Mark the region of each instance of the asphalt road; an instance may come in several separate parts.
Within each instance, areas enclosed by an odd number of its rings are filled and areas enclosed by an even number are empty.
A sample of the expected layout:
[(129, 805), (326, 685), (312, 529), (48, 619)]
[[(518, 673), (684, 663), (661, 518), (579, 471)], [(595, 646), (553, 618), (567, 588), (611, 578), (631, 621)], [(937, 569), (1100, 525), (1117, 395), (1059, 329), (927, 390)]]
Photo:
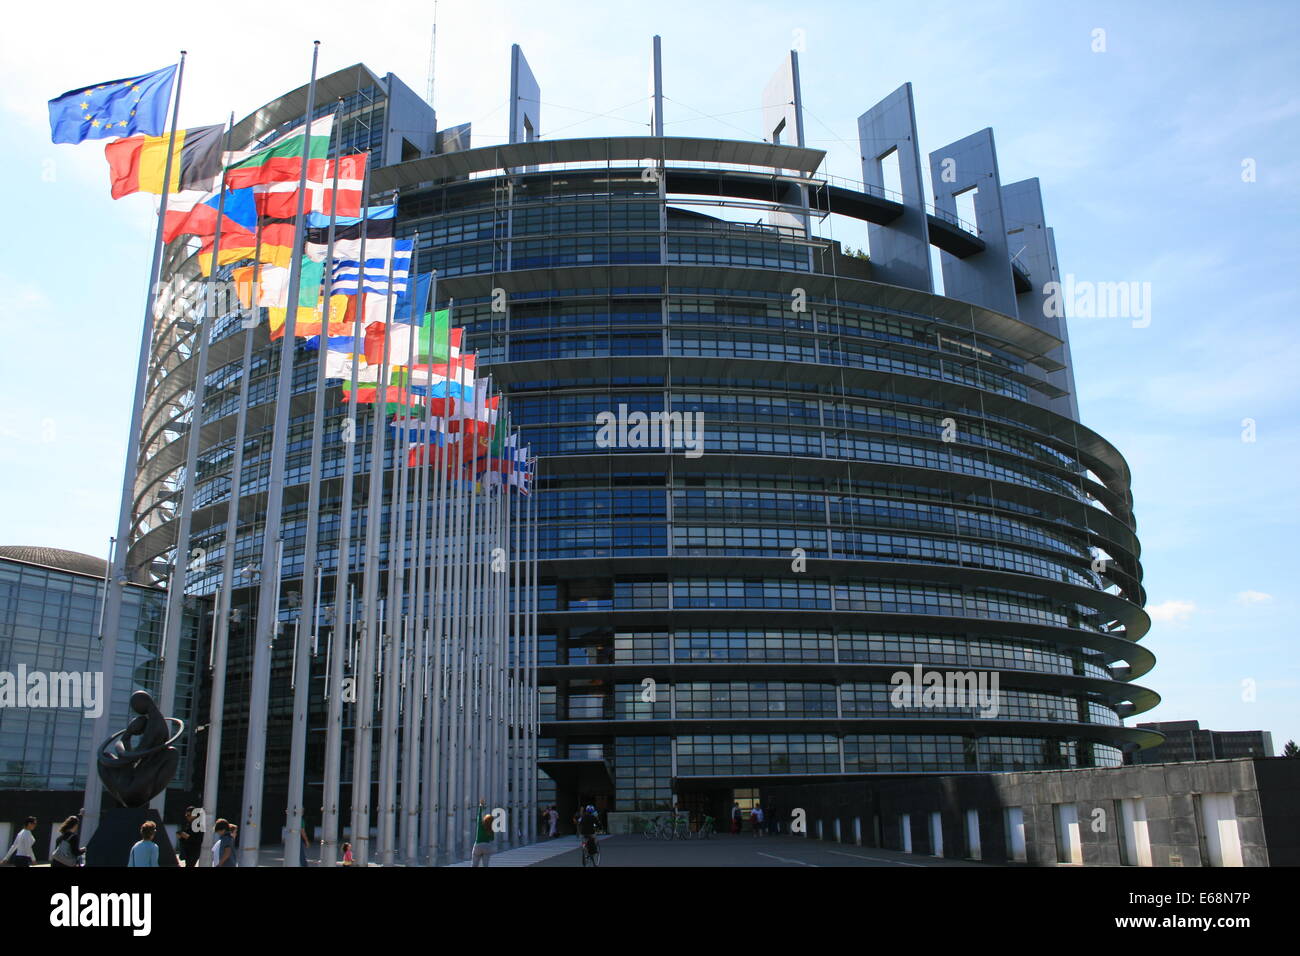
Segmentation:
[[(641, 836), (611, 836), (600, 840), (600, 866), (619, 867), (896, 867), (979, 866), (983, 864), (953, 859), (943, 859), (805, 838), (785, 836), (756, 837), (747, 833), (737, 836), (725, 834), (706, 840), (671, 841), (647, 840)], [(576, 838), (569, 835), (558, 840), (574, 843), (572, 850), (532, 865), (546, 867), (581, 867)]]

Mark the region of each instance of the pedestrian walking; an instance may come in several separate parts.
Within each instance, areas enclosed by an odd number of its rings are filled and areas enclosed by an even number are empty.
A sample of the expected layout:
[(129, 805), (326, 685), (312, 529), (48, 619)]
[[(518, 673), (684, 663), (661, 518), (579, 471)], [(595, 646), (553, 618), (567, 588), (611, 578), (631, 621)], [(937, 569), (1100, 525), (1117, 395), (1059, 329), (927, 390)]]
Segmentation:
[(52, 868), (75, 868), (79, 866), (79, 858), (83, 851), (78, 843), (79, 819), (75, 815), (67, 818), (61, 826), (50, 860)]
[(754, 837), (762, 836), (763, 831), (763, 812), (762, 807), (756, 804), (751, 810), (751, 823)]
[(300, 829), (301, 844), (300, 847), (300, 867), (307, 867), (308, 863), (307, 852), (311, 844), (308, 834), (308, 825), (304, 820)]
[(1, 862), (18, 867), (28, 867), (32, 865), (35, 859), (34, 847), (35, 843), (33, 832), (38, 822), (36, 817), (30, 816), (25, 818), (23, 825), (16, 836), (10, 848)]
[(157, 824), (153, 821), (145, 821), (140, 827), (140, 834), (141, 838), (131, 849), (127, 863), (127, 867), (144, 867), (157, 868), (159, 864), (159, 850), (155, 838)]
[(214, 839), (211, 850), (212, 858), (211, 862), (213, 867), (232, 867), (236, 865), (234, 859), (234, 843), (230, 832), (231, 826), (225, 819), (218, 819), (214, 826)]
[(743, 815), (738, 803), (734, 801), (731, 813), (731, 823), (730, 832), (733, 834), (739, 834), (741, 830)]
[(553, 804), (547, 812), (549, 827), (548, 837), (552, 838), (556, 838), (558, 834), (558, 826), (559, 816), (558, 811)]
[(202, 849), (202, 836), (201, 831), (195, 829), (195, 824), (198, 819), (198, 811), (194, 806), (186, 807), (184, 821), (177, 833), (179, 853), (180, 858), (186, 868), (197, 868)]
[(354, 865), (351, 843), (343, 843), (343, 854), (342, 865), (346, 866), (350, 866)]

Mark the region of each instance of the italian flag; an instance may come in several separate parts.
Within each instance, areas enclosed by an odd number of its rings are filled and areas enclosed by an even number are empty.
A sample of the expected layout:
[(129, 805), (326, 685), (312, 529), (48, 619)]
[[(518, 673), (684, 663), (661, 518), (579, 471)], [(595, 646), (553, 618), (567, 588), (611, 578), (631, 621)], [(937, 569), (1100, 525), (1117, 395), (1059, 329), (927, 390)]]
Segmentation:
[(417, 365), (431, 362), (444, 363), (460, 357), (461, 329), (449, 329), (449, 311), (444, 309), (431, 314), (426, 312), (421, 324), (374, 322), (367, 326), (365, 348), (367, 360), (373, 364), (381, 363), (385, 339), (389, 345), (389, 364), (393, 366), (406, 365), (412, 353)]

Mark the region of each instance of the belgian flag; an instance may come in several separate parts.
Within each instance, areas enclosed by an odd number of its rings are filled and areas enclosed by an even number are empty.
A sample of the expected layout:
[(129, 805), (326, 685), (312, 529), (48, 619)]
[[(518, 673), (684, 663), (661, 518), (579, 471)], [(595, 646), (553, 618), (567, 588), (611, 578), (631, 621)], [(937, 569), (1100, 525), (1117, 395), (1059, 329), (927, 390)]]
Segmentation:
[[(110, 168), (112, 199), (138, 192), (162, 194), (170, 136), (140, 135), (117, 140), (105, 146), (105, 155)], [(177, 131), (173, 155), (169, 193), (191, 190), (216, 190), (223, 168), (223, 141), (225, 126), (220, 124)]]

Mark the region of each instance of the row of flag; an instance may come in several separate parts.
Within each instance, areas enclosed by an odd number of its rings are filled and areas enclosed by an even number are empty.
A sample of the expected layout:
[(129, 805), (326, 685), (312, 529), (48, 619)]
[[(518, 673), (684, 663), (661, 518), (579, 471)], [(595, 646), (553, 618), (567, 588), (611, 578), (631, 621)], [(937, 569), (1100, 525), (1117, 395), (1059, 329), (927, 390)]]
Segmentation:
[[(451, 325), (450, 310), (426, 311), (417, 304), (427, 300), (429, 277), (412, 279), (413, 242), (395, 238), (396, 205), (365, 206), (366, 153), (330, 158), (333, 113), (300, 126), (255, 149), (229, 150), (227, 128), (219, 125), (164, 132), (175, 66), (152, 73), (71, 91), (49, 102), (52, 137), (55, 143), (117, 137), (104, 147), (113, 199), (141, 192), (166, 197), (161, 213), (164, 243), (188, 236), (199, 240), (199, 265), (203, 276), (227, 265), (242, 306), (266, 309), (271, 338), (284, 337), (295, 255), (298, 259), (298, 294), (293, 333), (311, 349), (325, 349), (326, 378), (341, 380), (345, 402), (382, 403), (410, 467), (445, 467), (450, 477), (473, 478), (480, 487), (530, 490), (530, 450), (520, 446), (488, 378), (477, 378), (477, 354), (461, 350), (465, 331)], [(300, 238), (294, 224), (305, 166), (306, 229)], [(354, 338), (359, 311), (363, 335)]]

